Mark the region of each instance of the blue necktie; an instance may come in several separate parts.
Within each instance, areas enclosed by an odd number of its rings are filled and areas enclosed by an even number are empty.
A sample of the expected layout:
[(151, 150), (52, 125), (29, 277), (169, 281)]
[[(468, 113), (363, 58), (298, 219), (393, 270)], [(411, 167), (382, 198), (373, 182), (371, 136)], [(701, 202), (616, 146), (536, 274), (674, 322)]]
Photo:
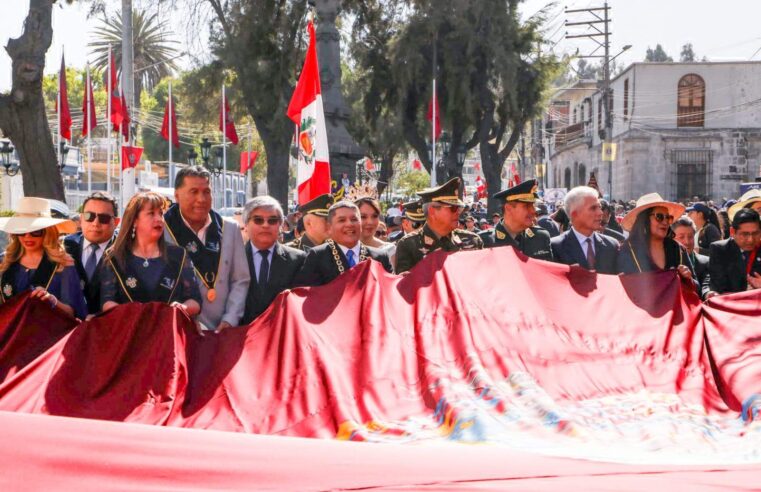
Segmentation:
[(352, 250), (348, 250), (347, 253), (347, 259), (349, 267), (350, 268), (354, 267), (356, 264), (356, 262), (354, 258), (354, 251)]
[(91, 281), (97, 266), (97, 257), (96, 253), (98, 249), (98, 244), (92, 243), (89, 248), (91, 250), (90, 255), (87, 260), (84, 267), (88, 280)]

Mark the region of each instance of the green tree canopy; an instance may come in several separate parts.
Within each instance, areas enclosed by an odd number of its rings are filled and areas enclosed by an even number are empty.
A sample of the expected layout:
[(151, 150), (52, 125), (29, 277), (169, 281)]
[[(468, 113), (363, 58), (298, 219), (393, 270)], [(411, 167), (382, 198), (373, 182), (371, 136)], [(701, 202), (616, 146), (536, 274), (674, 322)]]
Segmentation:
[(645, 60), (647, 62), (673, 62), (673, 58), (668, 55), (660, 44), (657, 44), (654, 50), (648, 47)]

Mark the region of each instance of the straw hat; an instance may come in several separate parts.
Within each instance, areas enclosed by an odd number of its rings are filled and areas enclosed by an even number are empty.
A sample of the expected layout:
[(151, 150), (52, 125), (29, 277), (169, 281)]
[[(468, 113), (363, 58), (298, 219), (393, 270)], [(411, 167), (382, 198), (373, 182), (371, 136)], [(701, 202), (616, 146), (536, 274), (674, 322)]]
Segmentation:
[(646, 209), (657, 207), (663, 207), (668, 209), (668, 213), (676, 219), (684, 214), (685, 210), (684, 206), (677, 203), (664, 200), (658, 193), (651, 193), (641, 197), (636, 201), (635, 208), (628, 212), (624, 217), (620, 225), (626, 230), (630, 232), (639, 214)]
[(729, 217), (730, 223), (733, 219), (735, 214), (740, 210), (755, 202), (761, 202), (761, 190), (757, 189), (751, 189), (742, 195), (739, 201), (730, 207), (727, 212)]
[(4, 217), (0, 218), (0, 230), (9, 234), (22, 234), (36, 231), (50, 227), (56, 227), (59, 234), (68, 234), (76, 231), (76, 225), (71, 221), (67, 219), (60, 219), (52, 217), (50, 204), (48, 200), (43, 198), (25, 197), (20, 199), (18, 208), (13, 217)]

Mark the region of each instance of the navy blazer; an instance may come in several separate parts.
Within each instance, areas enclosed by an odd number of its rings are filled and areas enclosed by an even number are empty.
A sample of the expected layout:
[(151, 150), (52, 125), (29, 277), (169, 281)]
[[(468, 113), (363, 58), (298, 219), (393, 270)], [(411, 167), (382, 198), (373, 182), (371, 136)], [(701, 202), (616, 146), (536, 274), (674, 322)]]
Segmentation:
[[(88, 281), (82, 260), (83, 233), (79, 232), (65, 237), (64, 242), (64, 247), (67, 252), (74, 260), (76, 270), (80, 278), (80, 285), (85, 297), (89, 314), (95, 314), (101, 310), (100, 299), (100, 283), (101, 271), (103, 267), (104, 253), (97, 264), (95, 272), (91, 281)], [(114, 242), (113, 236), (108, 245), (109, 247)]]
[(264, 288), (259, 286), (253, 260), (253, 252), (250, 241), (244, 245), (248, 262), (251, 281), (249, 285), (242, 324), (247, 324), (251, 322), (267, 309), (277, 295), (286, 290), (296, 287), (295, 279), (303, 264), (307, 254), (303, 251), (276, 243), (270, 263), (269, 279)]
[[(556, 237), (551, 240), (554, 261), (569, 265), (577, 264), (586, 269), (590, 269), (584, 251), (573, 230), (569, 230)], [(616, 274), (616, 259), (618, 254), (619, 244), (617, 241), (607, 236), (594, 232), (592, 236), (595, 254), (595, 271), (606, 274)]]

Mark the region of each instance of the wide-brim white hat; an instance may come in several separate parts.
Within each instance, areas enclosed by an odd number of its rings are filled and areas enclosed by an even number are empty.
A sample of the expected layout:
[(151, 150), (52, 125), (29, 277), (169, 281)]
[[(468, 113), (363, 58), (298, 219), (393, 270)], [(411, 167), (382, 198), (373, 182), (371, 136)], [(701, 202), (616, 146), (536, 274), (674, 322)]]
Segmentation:
[(639, 198), (636, 202), (635, 208), (628, 212), (622, 220), (621, 225), (625, 230), (630, 231), (636, 221), (639, 214), (643, 211), (650, 208), (659, 207), (667, 208), (669, 215), (672, 215), (675, 219), (681, 217), (685, 211), (685, 207), (677, 203), (664, 200), (658, 193), (650, 193)]
[(53, 218), (51, 214), (51, 209), (49, 201), (43, 198), (29, 197), (20, 198), (18, 209), (12, 217), (4, 217), (0, 218), (0, 230), (9, 234), (23, 234), (33, 232), (55, 226), (59, 234), (68, 234), (76, 231), (76, 224), (68, 219)]
[(755, 202), (761, 202), (761, 190), (757, 189), (751, 189), (742, 195), (742, 196), (738, 202), (730, 207), (727, 212), (730, 222), (733, 220), (735, 214), (740, 210)]

